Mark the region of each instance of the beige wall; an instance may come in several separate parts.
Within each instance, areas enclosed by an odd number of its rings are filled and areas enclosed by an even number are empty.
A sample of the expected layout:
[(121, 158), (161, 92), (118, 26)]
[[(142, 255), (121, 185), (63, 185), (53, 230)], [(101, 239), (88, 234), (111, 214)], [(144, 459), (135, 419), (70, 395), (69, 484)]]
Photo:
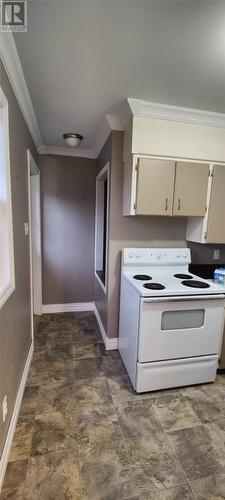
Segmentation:
[(125, 217), (122, 215), (123, 197), (123, 163), (122, 159), (123, 151), (123, 132), (112, 132), (111, 183), (110, 210), (110, 225), (109, 236), (110, 240), (109, 257), (109, 283), (108, 316), (108, 337), (116, 337), (118, 333), (119, 305), (121, 254), (122, 248), (128, 246), (146, 247), (169, 246), (186, 246), (185, 238), (186, 232), (186, 218), (158, 217), (146, 217), (142, 216), (130, 217)]
[(108, 266), (108, 292), (106, 296), (97, 281), (95, 279), (95, 301), (108, 337), (116, 337), (118, 333), (119, 307), (120, 284), (121, 254), (122, 248), (126, 246), (136, 246), (140, 247), (149, 246), (186, 246), (185, 238), (186, 230), (186, 218), (137, 217), (123, 217), (123, 132), (112, 132), (103, 149), (98, 159), (98, 171), (110, 160), (110, 198), (109, 221), (109, 243)]
[(95, 160), (82, 158), (40, 155), (41, 185), (42, 229), (43, 291), (43, 304), (57, 304), (93, 301), (94, 291), (94, 236), (95, 214), (95, 188), (96, 166)]
[(0, 83), (8, 100), (9, 106), (10, 158), (12, 186), (13, 222), (14, 236), (15, 270), (15, 277), (16, 289), (0, 311), (0, 408), (2, 408), (2, 402), (5, 394), (7, 394), (8, 400), (8, 415), (4, 426), (0, 417), (0, 454), (1, 454), (7, 431), (14, 406), (18, 388), (31, 341), (30, 295), (29, 270), (29, 238), (24, 236), (24, 222), (28, 221), (28, 202), (26, 149), (29, 148), (33, 155), (37, 159), (34, 145), (7, 77), (1, 61), (0, 62)]
[[(121, 254), (122, 248), (126, 246), (149, 247), (161, 247), (186, 246), (186, 218), (166, 217), (147, 217), (142, 216), (130, 217), (125, 217), (122, 215), (123, 193), (123, 163), (122, 159), (123, 151), (123, 132), (113, 132), (111, 135), (111, 157), (110, 180), (110, 211), (109, 234), (109, 257), (108, 280), (109, 284), (108, 288), (107, 307), (107, 335), (115, 338), (118, 334), (119, 308), (120, 284)], [(192, 254), (192, 263), (225, 263), (225, 245), (220, 246), (216, 245), (201, 245), (188, 243)], [(220, 248), (221, 252), (221, 257), (219, 261), (213, 261), (213, 255), (214, 248)]]

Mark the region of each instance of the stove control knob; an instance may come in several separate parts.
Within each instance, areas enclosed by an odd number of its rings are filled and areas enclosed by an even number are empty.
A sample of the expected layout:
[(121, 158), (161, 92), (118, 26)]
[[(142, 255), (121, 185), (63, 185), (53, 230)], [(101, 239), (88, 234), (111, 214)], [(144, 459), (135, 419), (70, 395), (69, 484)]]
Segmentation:
[(136, 252), (135, 254), (135, 258), (139, 259), (141, 257), (140, 253)]
[(128, 255), (128, 256), (131, 260), (134, 256), (132, 252), (131, 251)]
[(187, 257), (187, 255), (184, 251), (182, 255), (185, 260)]
[(177, 252), (176, 257), (179, 259), (181, 257), (181, 253), (179, 252)]
[(156, 258), (159, 259), (161, 259), (162, 255), (162, 253), (161, 252), (157, 252), (156, 254)]

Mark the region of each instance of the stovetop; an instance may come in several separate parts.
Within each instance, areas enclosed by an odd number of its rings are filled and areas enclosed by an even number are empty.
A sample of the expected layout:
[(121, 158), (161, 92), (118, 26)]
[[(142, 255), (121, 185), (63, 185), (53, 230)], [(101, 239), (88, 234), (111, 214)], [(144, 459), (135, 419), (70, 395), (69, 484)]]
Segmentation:
[(157, 296), (169, 296), (202, 295), (221, 294), (225, 294), (225, 286), (216, 284), (211, 280), (203, 279), (196, 275), (188, 271), (188, 266), (191, 261), (190, 250), (186, 248), (182, 249), (143, 249), (127, 248), (123, 250), (123, 260), (122, 271), (123, 275), (138, 292), (142, 297)]

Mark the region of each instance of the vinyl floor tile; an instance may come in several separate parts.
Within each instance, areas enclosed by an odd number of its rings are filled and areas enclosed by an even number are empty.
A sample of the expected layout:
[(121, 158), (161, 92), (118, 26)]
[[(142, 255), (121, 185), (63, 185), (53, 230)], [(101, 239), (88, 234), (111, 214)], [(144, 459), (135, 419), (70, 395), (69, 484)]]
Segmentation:
[(188, 390), (183, 392), (185, 398), (195, 414), (199, 417), (201, 423), (205, 423), (212, 422), (216, 420), (223, 420), (225, 412), (225, 401), (218, 400), (212, 397), (211, 393), (204, 387), (196, 389), (194, 387), (193, 389), (189, 388)]
[(124, 499), (136, 493), (135, 488), (136, 486), (130, 473), (129, 463), (125, 446), (121, 440), (115, 440), (110, 443), (112, 444), (104, 443), (98, 445), (100, 446), (91, 446), (93, 445), (84, 446), (80, 451), (80, 467), (81, 479), (82, 499), (89, 500), (106, 500), (110, 499), (115, 500), (120, 499)]
[(38, 402), (39, 386), (28, 386), (27, 388), (26, 386), (24, 393), (22, 403), (20, 410), (20, 417), (34, 416), (36, 411)]
[(221, 464), (224, 468), (224, 473), (225, 471), (225, 423), (223, 418), (223, 421), (216, 422), (205, 424), (205, 428), (210, 437), (211, 437), (213, 449), (214, 449), (216, 453), (219, 458)]
[(150, 495), (146, 500), (194, 500), (195, 498), (189, 486), (190, 485), (181, 485), (183, 486), (179, 486), (167, 489), (161, 490)]
[(61, 412), (55, 412), (53, 413), (49, 413), (42, 415), (38, 415), (35, 417), (34, 428), (31, 447), (31, 456), (36, 456), (46, 454), (46, 453), (63, 451), (73, 449), (77, 449), (77, 431), (75, 421), (71, 415), (66, 416)]
[(175, 429), (191, 427), (195, 425), (199, 425), (201, 422), (199, 418), (192, 408), (189, 404), (187, 400), (181, 395), (170, 395), (156, 398), (153, 402), (153, 407), (161, 423), (164, 430), (173, 430)]
[(151, 400), (139, 400), (137, 401), (131, 401), (121, 402), (117, 406), (118, 415), (122, 430), (125, 439), (135, 439), (143, 437), (149, 438), (153, 434), (162, 430), (161, 426), (153, 408)]
[(198, 500), (225, 500), (225, 474), (221, 474), (219, 475), (211, 476), (207, 478), (201, 479), (191, 482), (192, 488)]
[(78, 425), (79, 445), (82, 449), (85, 445), (92, 447), (97, 447), (99, 448), (102, 443), (108, 443), (110, 447), (111, 442), (117, 440), (122, 440), (122, 436), (121, 429), (115, 408), (113, 404), (108, 403), (103, 405), (93, 405), (92, 407), (83, 405), (79, 407), (78, 416)]
[(74, 359), (86, 359), (95, 358), (101, 356), (102, 356), (103, 346), (102, 344), (97, 341), (93, 342), (94, 341), (90, 342), (90, 340), (88, 343), (76, 344), (73, 347), (73, 353)]
[[(4, 485), (0, 499), (23, 500), (190, 500), (220, 500), (225, 498), (223, 489), (225, 470), (225, 377), (218, 375), (214, 384), (137, 394), (133, 389), (118, 351), (104, 351), (94, 312), (43, 314), (35, 333), (35, 349), (15, 435)], [(186, 478), (191, 482), (191, 490)]]
[(39, 389), (37, 400), (36, 412), (40, 414), (53, 413), (58, 411), (66, 415), (71, 415), (75, 413), (75, 396), (74, 385), (73, 380), (63, 378), (58, 374), (53, 372), (52, 374), (47, 374), (46, 378), (43, 381)]
[(136, 483), (140, 492), (151, 492), (157, 489), (167, 488), (185, 483), (186, 479), (184, 473), (175, 456), (172, 449), (169, 444), (165, 435), (163, 432), (155, 432), (148, 435), (148, 439), (144, 437), (137, 439), (130, 439), (126, 443), (130, 464), (132, 465), (133, 475), (136, 479)]
[(75, 390), (76, 398), (78, 405), (84, 405), (89, 406), (107, 404), (112, 404), (112, 398), (109, 389), (108, 383), (106, 378), (97, 378), (95, 379), (86, 379), (75, 381)]
[(133, 389), (129, 378), (127, 374), (118, 374), (120, 375), (116, 375), (108, 376), (108, 382), (110, 390), (113, 400), (116, 404), (121, 401), (131, 400), (135, 400), (138, 397), (136, 392)]
[(24, 481), (25, 481), (28, 467), (29, 461), (27, 458), (26, 460), (22, 460), (11, 462), (8, 463), (7, 469), (5, 477), (5, 487), (3, 487), (2, 495), (0, 495), (0, 498), (6, 498), (10, 497), (10, 494), (15, 495), (20, 488)]
[(57, 453), (46, 455), (36, 458), (32, 458), (28, 469), (23, 491), (23, 500), (80, 500), (80, 483), (78, 459), (76, 453), (73, 451), (62, 453)]
[(30, 418), (24, 419), (20, 418), (18, 422), (16, 427), (16, 431), (14, 437), (10, 455), (9, 462), (22, 460), (30, 458), (31, 449), (31, 445), (34, 431), (34, 418)]
[(212, 438), (210, 436), (203, 425), (190, 428), (173, 431), (166, 433), (178, 458), (189, 480), (201, 478), (224, 472), (224, 468), (220, 458), (220, 453), (215, 449)]
[(105, 364), (102, 359), (101, 357), (96, 357), (98, 358), (79, 360), (75, 360), (74, 363), (74, 376), (75, 380), (90, 379), (98, 378), (107, 376), (106, 375)]

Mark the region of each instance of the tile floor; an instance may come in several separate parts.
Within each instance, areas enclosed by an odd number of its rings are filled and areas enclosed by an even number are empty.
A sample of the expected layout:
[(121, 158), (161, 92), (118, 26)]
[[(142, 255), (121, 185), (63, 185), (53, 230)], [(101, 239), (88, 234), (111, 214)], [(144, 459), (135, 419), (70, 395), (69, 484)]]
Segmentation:
[(42, 315), (35, 340), (35, 350), (22, 405), (2, 493), (1, 500), (8, 498), (18, 500), (189, 500), (225, 500), (225, 377), (218, 376), (215, 384), (137, 395), (133, 391), (118, 353), (114, 351), (105, 353), (95, 318), (92, 312)]

